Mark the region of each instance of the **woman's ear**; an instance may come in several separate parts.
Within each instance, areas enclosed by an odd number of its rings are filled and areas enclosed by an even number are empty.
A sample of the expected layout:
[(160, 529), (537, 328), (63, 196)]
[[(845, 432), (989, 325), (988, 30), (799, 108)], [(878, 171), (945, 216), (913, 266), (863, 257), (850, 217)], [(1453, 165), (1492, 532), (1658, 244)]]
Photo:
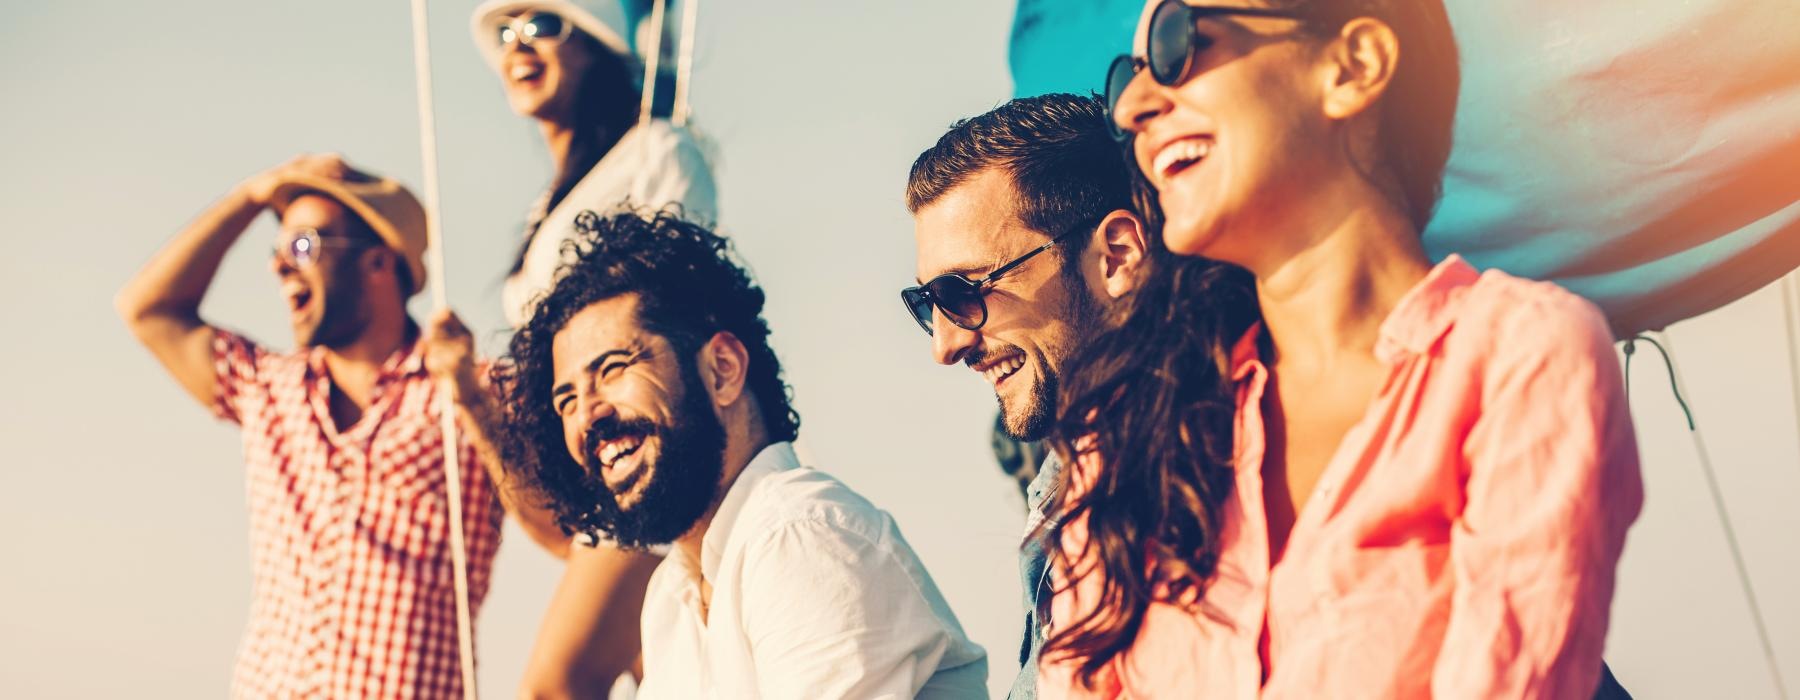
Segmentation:
[(1366, 111), (1381, 98), (1392, 81), (1400, 56), (1399, 40), (1390, 26), (1376, 19), (1364, 17), (1348, 21), (1324, 49), (1323, 60), (1329, 62), (1323, 108), (1326, 116), (1333, 119), (1348, 119)]

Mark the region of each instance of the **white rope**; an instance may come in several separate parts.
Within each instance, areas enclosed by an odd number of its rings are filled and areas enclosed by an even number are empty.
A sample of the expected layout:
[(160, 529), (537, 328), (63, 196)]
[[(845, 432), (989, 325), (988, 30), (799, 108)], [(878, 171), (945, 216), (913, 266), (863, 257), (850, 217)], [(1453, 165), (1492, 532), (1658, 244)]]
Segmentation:
[(691, 79), (699, 0), (682, 0), (683, 23), (679, 42), (680, 50), (678, 59), (675, 86), (675, 94), (672, 112), (672, 120), (675, 126), (685, 126), (692, 111), (689, 102), (689, 92)]
[(1661, 343), (1646, 337), (1662, 354), (1668, 367), (1673, 388), (1687, 415), (1691, 438), (1709, 489), (1714, 508), (1723, 529), (1741, 587), (1751, 614), (1753, 624), (1763, 651), (1771, 681), (1778, 697), (1785, 700), (1788, 696), (1761, 608), (1756, 597), (1746, 562), (1737, 537), (1708, 451), (1691, 409), (1680, 397), (1686, 394), (1686, 385), (1674, 357), (1675, 350), (1672, 338), (1665, 332), (1659, 332)]
[(648, 50), (642, 52), (645, 56), (645, 72), (640, 103), (639, 128), (648, 125), (652, 118), (657, 80), (661, 55), (661, 45), (664, 32), (666, 0), (655, 0), (650, 21), (653, 30), (650, 37)]
[(650, 21), (653, 28), (649, 40), (648, 51), (640, 52), (645, 54), (645, 68), (637, 128), (639, 132), (638, 137), (639, 164), (633, 177), (633, 182), (628, 199), (636, 206), (647, 205), (647, 191), (651, 168), (653, 140), (648, 138), (647, 129), (652, 120), (657, 82), (657, 76), (660, 66), (661, 48), (665, 18), (665, 0), (655, 0)]
[[(430, 257), (429, 273), (434, 309), (443, 311), (448, 305), (438, 180), (437, 151), (431, 82), (427, 0), (411, 0), (417, 97), (419, 112), (427, 234)], [(462, 481), (452, 380), (446, 379), (439, 388), (441, 424), (456, 608), (460, 665), (464, 699), (471, 700), (477, 697), (471, 616), (467, 575), (467, 560), (462, 511)]]

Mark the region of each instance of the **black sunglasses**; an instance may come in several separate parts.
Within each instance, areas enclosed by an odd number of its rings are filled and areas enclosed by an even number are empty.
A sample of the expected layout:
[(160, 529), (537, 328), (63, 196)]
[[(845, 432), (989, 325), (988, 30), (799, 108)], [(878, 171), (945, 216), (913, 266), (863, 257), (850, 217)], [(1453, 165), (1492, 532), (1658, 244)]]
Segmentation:
[(967, 330), (977, 330), (985, 324), (987, 313), (984, 297), (995, 282), (1027, 261), (1073, 235), (1090, 231), (1097, 222), (1085, 222), (1054, 237), (1044, 244), (1006, 263), (984, 277), (972, 280), (958, 273), (947, 273), (936, 277), (922, 285), (900, 290), (902, 301), (913, 318), (928, 335), (933, 335), (933, 308), (941, 310), (952, 323)]
[(1159, 84), (1168, 87), (1176, 86), (1186, 77), (1194, 62), (1194, 57), (1212, 46), (1214, 38), (1198, 32), (1197, 22), (1205, 18), (1228, 16), (1276, 18), (1302, 20), (1303, 16), (1293, 11), (1271, 8), (1244, 7), (1194, 6), (1176, 0), (1164, 0), (1154, 9), (1148, 28), (1144, 57), (1121, 55), (1115, 58), (1108, 67), (1105, 83), (1105, 95), (1109, 125), (1115, 137), (1122, 141), (1130, 140), (1132, 133), (1119, 127), (1116, 118), (1116, 108), (1123, 93), (1139, 72), (1148, 67), (1153, 79)]

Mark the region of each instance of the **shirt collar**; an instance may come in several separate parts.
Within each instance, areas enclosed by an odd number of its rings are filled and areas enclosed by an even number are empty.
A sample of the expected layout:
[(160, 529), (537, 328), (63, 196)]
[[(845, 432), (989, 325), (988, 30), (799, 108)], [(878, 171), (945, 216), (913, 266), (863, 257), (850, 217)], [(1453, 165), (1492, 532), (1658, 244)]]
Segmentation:
[[(380, 370), (378, 381), (394, 378), (409, 377), (426, 374), (427, 370), (423, 362), (424, 348), (421, 335), (409, 325), (409, 342), (393, 351), (383, 363)], [(322, 379), (328, 376), (324, 363), (325, 351), (324, 346), (314, 346), (307, 349), (305, 356), (308, 367), (314, 376)]]
[[(1431, 270), (1424, 278), (1405, 294), (1381, 324), (1375, 350), (1376, 358), (1390, 365), (1408, 356), (1427, 352), (1452, 327), (1464, 295), (1461, 291), (1479, 280), (1480, 273), (1458, 255), (1452, 254)], [(1254, 324), (1239, 338), (1231, 353), (1232, 381), (1240, 382), (1252, 373), (1263, 369), (1259, 345), (1264, 326), (1259, 322)]]
[(711, 520), (701, 546), (701, 576), (708, 581), (715, 581), (725, 548), (729, 542), (735, 522), (742, 514), (743, 508), (758, 482), (771, 475), (801, 467), (791, 442), (777, 442), (766, 446), (754, 457), (733, 482)]
[(1477, 282), (1480, 273), (1456, 254), (1452, 254), (1436, 266), (1400, 300), (1382, 323), (1375, 350), (1376, 358), (1391, 365), (1407, 356), (1426, 353), (1453, 325), (1464, 296), (1463, 289)]

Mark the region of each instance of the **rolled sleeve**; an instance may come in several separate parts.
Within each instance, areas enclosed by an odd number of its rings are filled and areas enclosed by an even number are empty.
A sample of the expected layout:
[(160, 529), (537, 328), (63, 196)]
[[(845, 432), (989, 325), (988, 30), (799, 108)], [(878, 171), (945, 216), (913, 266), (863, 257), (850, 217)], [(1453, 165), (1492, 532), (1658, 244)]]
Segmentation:
[(243, 399), (253, 387), (259, 386), (260, 376), (259, 368), (267, 352), (254, 342), (235, 333), (221, 329), (215, 329), (212, 346), (214, 371), (217, 389), (211, 409), (219, 419), (241, 424), (241, 407)]
[(1452, 531), (1452, 567), (1455, 583), (1448, 625), (1432, 676), (1434, 697), (1589, 697), (1599, 681), (1616, 566), (1627, 529), (1641, 509), (1642, 487), (1636, 443), (1610, 334), (1596, 309), (1571, 297), (1567, 304), (1541, 305), (1512, 314), (1482, 382), (1481, 409), (1466, 442), (1465, 505)]

